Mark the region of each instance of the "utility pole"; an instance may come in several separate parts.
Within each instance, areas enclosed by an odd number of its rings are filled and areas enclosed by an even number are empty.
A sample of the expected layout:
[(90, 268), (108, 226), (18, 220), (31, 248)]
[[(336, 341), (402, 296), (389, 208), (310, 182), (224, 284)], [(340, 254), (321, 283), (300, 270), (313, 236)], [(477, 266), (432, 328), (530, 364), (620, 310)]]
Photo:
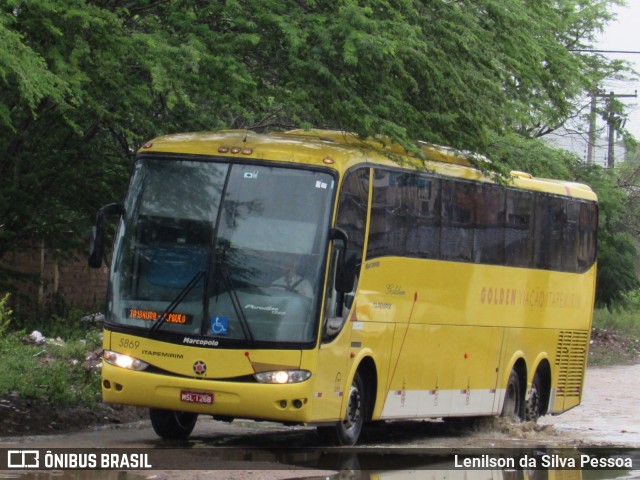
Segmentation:
[(588, 133), (587, 156), (587, 163), (591, 165), (594, 161), (594, 157), (596, 138), (596, 125), (597, 103), (597, 95), (603, 91), (594, 86), (591, 92), (591, 101), (589, 117), (589, 129)]
[(607, 107), (606, 120), (608, 127), (608, 143), (607, 166), (612, 169), (615, 165), (615, 153), (614, 149), (615, 143), (615, 131), (620, 121), (620, 116), (616, 115), (614, 111), (614, 100), (617, 98), (637, 98), (637, 91), (632, 94), (617, 94), (613, 92), (606, 93), (598, 89), (594, 89), (592, 95), (589, 132), (589, 141), (587, 153), (587, 162), (592, 164), (593, 160), (595, 143), (595, 128), (596, 98), (607, 98)]

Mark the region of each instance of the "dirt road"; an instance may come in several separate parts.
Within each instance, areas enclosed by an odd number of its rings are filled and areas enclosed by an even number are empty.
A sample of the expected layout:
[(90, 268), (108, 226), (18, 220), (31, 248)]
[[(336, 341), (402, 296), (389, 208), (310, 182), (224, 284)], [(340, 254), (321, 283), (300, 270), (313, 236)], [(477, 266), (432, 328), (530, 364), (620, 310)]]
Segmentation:
[(545, 417), (539, 422), (543, 425), (552, 425), (555, 431), (560, 434), (565, 433), (590, 445), (610, 445), (640, 447), (640, 365), (631, 365), (600, 368), (588, 368), (586, 375), (585, 388), (581, 405), (570, 411), (556, 417)]

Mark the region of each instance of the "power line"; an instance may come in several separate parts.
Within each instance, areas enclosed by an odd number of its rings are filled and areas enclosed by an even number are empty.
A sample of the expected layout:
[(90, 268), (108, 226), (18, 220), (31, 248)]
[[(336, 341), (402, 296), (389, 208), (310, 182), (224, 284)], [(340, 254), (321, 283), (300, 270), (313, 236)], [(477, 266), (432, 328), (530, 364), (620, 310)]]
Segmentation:
[(640, 54), (640, 51), (620, 50), (610, 50), (590, 49), (570, 49), (568, 50), (572, 52), (585, 53), (603, 53), (624, 54)]
[(619, 94), (612, 91), (608, 93), (596, 88), (592, 89), (589, 135), (589, 142), (587, 148), (587, 162), (592, 164), (593, 160), (595, 141), (596, 100), (596, 98), (607, 98), (607, 108), (606, 121), (608, 125), (608, 143), (607, 166), (613, 169), (615, 162), (614, 136), (615, 128), (620, 126), (620, 117), (613, 112), (614, 98), (637, 98), (637, 90), (632, 94)]

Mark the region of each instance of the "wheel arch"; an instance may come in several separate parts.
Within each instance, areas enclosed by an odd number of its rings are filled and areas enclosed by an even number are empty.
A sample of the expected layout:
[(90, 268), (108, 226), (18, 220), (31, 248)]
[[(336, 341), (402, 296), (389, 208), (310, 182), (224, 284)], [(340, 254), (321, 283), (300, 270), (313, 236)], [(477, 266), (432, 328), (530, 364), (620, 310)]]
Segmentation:
[(365, 421), (371, 421), (377, 398), (378, 384), (378, 379), (377, 370), (375, 362), (371, 356), (366, 356), (361, 361), (358, 366), (357, 370), (360, 374), (363, 381), (366, 393), (366, 400), (367, 410), (365, 414)]
[[(367, 410), (365, 414), (365, 421), (371, 421), (376, 404), (378, 393), (378, 372), (375, 360), (370, 352), (362, 352), (354, 362), (346, 386), (350, 385), (357, 371), (362, 379), (365, 391)], [(343, 401), (342, 415), (344, 415), (346, 408), (346, 403)]]
[(519, 379), (519, 393), (522, 400), (522, 410), (521, 414), (524, 415), (524, 404), (528, 388), (527, 364), (522, 352), (516, 352), (508, 364), (509, 367), (503, 372), (502, 379), (503, 390), (505, 393), (501, 398), (500, 407), (500, 411), (502, 410), (506, 396), (506, 390), (512, 371), (515, 371)]
[(503, 371), (502, 376), (501, 385), (506, 385), (508, 381), (511, 371), (515, 370), (519, 377), (525, 394), (528, 383), (528, 372), (526, 360), (523, 352), (515, 352), (507, 364), (507, 368)]

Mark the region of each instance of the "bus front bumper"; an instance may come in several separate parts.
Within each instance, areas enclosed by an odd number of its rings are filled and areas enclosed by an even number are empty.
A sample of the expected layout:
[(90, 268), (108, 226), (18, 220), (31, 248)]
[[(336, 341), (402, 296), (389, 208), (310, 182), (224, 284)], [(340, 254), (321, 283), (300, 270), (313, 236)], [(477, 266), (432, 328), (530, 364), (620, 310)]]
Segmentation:
[(203, 414), (296, 423), (308, 423), (312, 421), (310, 417), (310, 381), (284, 385), (188, 378), (125, 369), (103, 362), (102, 373), (102, 394), (104, 402), (181, 411), (188, 411)]

